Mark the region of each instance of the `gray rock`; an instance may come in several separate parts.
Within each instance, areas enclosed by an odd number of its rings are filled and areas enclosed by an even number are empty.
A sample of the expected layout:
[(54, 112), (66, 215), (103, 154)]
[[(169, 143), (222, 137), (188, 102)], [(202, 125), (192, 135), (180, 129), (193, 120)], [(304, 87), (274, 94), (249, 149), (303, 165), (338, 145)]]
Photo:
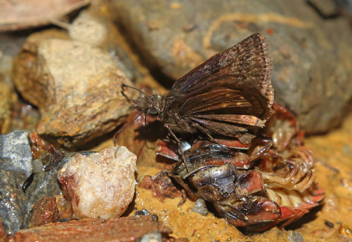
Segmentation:
[(303, 237), (299, 232), (289, 231), (287, 238), (292, 242), (302, 242), (304, 241)]
[(57, 177), (57, 168), (55, 168), (49, 171), (42, 171), (35, 174), (34, 175), (33, 180), (30, 186), (26, 189), (25, 194), (28, 199), (30, 207), (31, 207), (40, 199), (46, 196), (54, 196), (60, 194), (62, 191), (58, 182)]
[(232, 46), (253, 33), (258, 32), (264, 34), (271, 48), (271, 55), (274, 64), (273, 83), (275, 91), (276, 100), (286, 105), (296, 113), (303, 129), (310, 133), (324, 132), (340, 124), (344, 115), (345, 109), (352, 97), (352, 88), (350, 84), (352, 77), (352, 47), (351, 42), (352, 36), (349, 24), (344, 18), (339, 18), (329, 21), (322, 19), (304, 0), (283, 2), (279, 0), (265, 1), (233, 1), (229, 0), (221, 1), (210, 0), (198, 1), (194, 0), (186, 1), (164, 1), (112, 0), (112, 4), (116, 9), (117, 20), (124, 26), (144, 60), (149, 64), (149, 68), (153, 70), (159, 69), (163, 74), (176, 80), (209, 57)]
[(25, 175), (24, 179), (18, 179), (18, 184), (22, 185), (27, 178), (31, 175), (33, 170), (32, 161), (32, 155), (28, 137), (28, 133), (21, 131), (15, 131), (7, 134), (0, 135), (0, 170), (12, 171), (17, 173), (21, 173)]
[(27, 221), (29, 210), (28, 203), (22, 190), (22, 186), (18, 184), (18, 179), (22, 180), (25, 178), (23, 174), (17, 173), (10, 171), (0, 170), (0, 217), (2, 218), (4, 227), (7, 234), (13, 235), (19, 230), (27, 227)]
[(192, 211), (200, 214), (203, 216), (206, 216), (208, 213), (208, 211), (204, 200), (202, 199), (198, 199), (195, 203), (193, 209), (192, 207)]

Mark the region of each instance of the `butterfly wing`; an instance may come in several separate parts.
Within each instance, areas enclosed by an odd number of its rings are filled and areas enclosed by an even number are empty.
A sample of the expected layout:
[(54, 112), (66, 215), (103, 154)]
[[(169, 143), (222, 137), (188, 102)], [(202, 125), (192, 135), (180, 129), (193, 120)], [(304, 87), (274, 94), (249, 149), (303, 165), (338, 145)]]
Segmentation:
[[(170, 104), (169, 109), (174, 108), (178, 109), (180, 114), (189, 117), (195, 122), (211, 130), (232, 135), (228, 132), (242, 132), (248, 130), (244, 127), (251, 126), (257, 126), (262, 127), (267, 119), (271, 116), (271, 107), (274, 101), (273, 90), (271, 84), (272, 64), (268, 55), (268, 47), (262, 35), (258, 34), (253, 34), (233, 47), (212, 57), (208, 60), (191, 71), (174, 83), (169, 98), (174, 99)], [(225, 129), (220, 131), (217, 129)]]

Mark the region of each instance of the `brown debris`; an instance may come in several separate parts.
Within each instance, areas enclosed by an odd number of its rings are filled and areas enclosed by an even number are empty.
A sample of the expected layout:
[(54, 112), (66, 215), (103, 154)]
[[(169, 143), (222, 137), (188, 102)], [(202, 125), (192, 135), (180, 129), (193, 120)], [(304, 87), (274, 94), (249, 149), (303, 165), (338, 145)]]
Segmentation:
[(339, 228), (339, 233), (342, 235), (347, 235), (347, 236), (352, 238), (352, 234), (351, 230), (347, 225), (343, 224), (341, 224)]
[(56, 204), (57, 204), (61, 220), (64, 219), (68, 219), (72, 218), (73, 214), (73, 212), (71, 202), (65, 199), (63, 194), (60, 194), (55, 196), (56, 200)]
[(135, 241), (139, 238), (148, 233), (155, 232), (161, 232), (163, 239), (167, 239), (172, 232), (171, 229), (163, 225), (159, 222), (153, 221), (152, 217), (148, 216), (134, 216), (132, 217), (127, 217), (116, 219), (103, 220), (101, 219), (94, 219), (72, 220), (68, 222), (46, 224), (42, 226), (24, 230), (21, 230), (16, 234), (15, 241), (25, 241), (29, 242), (34, 241), (82, 241), (125, 241), (123, 242), (131, 241)]
[(33, 213), (31, 218), (29, 227), (34, 227), (43, 225), (51, 222), (55, 222), (59, 221), (59, 212), (58, 207), (56, 203), (56, 198), (54, 197), (46, 196), (36, 202), (33, 208)]
[(2, 219), (0, 217), (0, 242), (6, 242), (7, 240), (7, 235), (5, 231), (4, 227), (2, 223)]
[[(10, 113), (11, 115), (11, 109), (14, 105), (13, 104), (14, 100), (10, 86), (1, 79), (3, 79), (1, 73), (0, 75), (0, 134), (3, 134), (7, 132), (10, 126), (11, 121), (10, 123), (11, 118)], [(0, 55), (1, 55), (1, 51), (0, 50)], [(1, 56), (0, 57), (1, 60)]]
[(184, 196), (183, 195), (183, 193), (175, 187), (166, 173), (167, 172), (159, 172), (159, 173), (155, 175), (152, 177), (148, 175), (143, 177), (143, 178), (139, 184), (139, 187), (146, 189), (151, 189), (153, 193), (153, 196), (159, 199), (159, 201), (164, 202), (165, 198), (171, 198), (171, 199)]
[(36, 132), (30, 134), (31, 146), (32, 151), (32, 155), (33, 159), (37, 159), (42, 152), (44, 151), (51, 152), (54, 148), (54, 146), (50, 144), (45, 142)]

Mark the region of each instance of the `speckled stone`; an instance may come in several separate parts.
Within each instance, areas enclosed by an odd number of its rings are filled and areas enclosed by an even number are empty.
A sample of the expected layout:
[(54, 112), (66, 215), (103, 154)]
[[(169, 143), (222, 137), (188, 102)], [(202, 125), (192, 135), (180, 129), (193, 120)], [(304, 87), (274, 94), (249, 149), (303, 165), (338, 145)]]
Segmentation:
[(21, 173), (25, 175), (23, 179), (17, 179), (18, 184), (22, 184), (32, 173), (33, 168), (32, 163), (32, 155), (28, 137), (28, 133), (21, 131), (15, 131), (7, 134), (0, 135), (0, 170), (12, 171), (17, 173)]
[(13, 235), (19, 230), (27, 227), (27, 221), (29, 210), (28, 203), (24, 194), (22, 190), (22, 186), (17, 181), (24, 179), (24, 174), (14, 172), (10, 171), (0, 170), (0, 192), (1, 196), (0, 205), (0, 217), (2, 218), (4, 227), (7, 234)]
[(34, 227), (39, 226), (52, 222), (56, 222), (60, 220), (59, 210), (56, 201), (56, 199), (57, 198), (53, 197), (46, 196), (36, 202), (33, 208), (33, 210), (31, 218), (29, 223), (29, 227)]

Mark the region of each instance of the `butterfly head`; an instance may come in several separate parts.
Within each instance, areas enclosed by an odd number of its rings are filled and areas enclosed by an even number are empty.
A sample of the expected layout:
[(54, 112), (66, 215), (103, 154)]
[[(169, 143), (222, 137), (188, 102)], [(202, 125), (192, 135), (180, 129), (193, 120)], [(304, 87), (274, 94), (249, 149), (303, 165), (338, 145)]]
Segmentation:
[(162, 97), (159, 95), (153, 94), (155, 95), (150, 96), (144, 95), (140, 96), (139, 98), (134, 101), (134, 108), (138, 110), (147, 114), (148, 115), (157, 116), (160, 114), (161, 110), (161, 101)]
[(151, 115), (159, 115), (159, 114), (161, 110), (160, 103), (161, 105), (161, 96), (159, 95), (153, 94), (149, 99), (148, 107), (147, 110), (146, 114)]

